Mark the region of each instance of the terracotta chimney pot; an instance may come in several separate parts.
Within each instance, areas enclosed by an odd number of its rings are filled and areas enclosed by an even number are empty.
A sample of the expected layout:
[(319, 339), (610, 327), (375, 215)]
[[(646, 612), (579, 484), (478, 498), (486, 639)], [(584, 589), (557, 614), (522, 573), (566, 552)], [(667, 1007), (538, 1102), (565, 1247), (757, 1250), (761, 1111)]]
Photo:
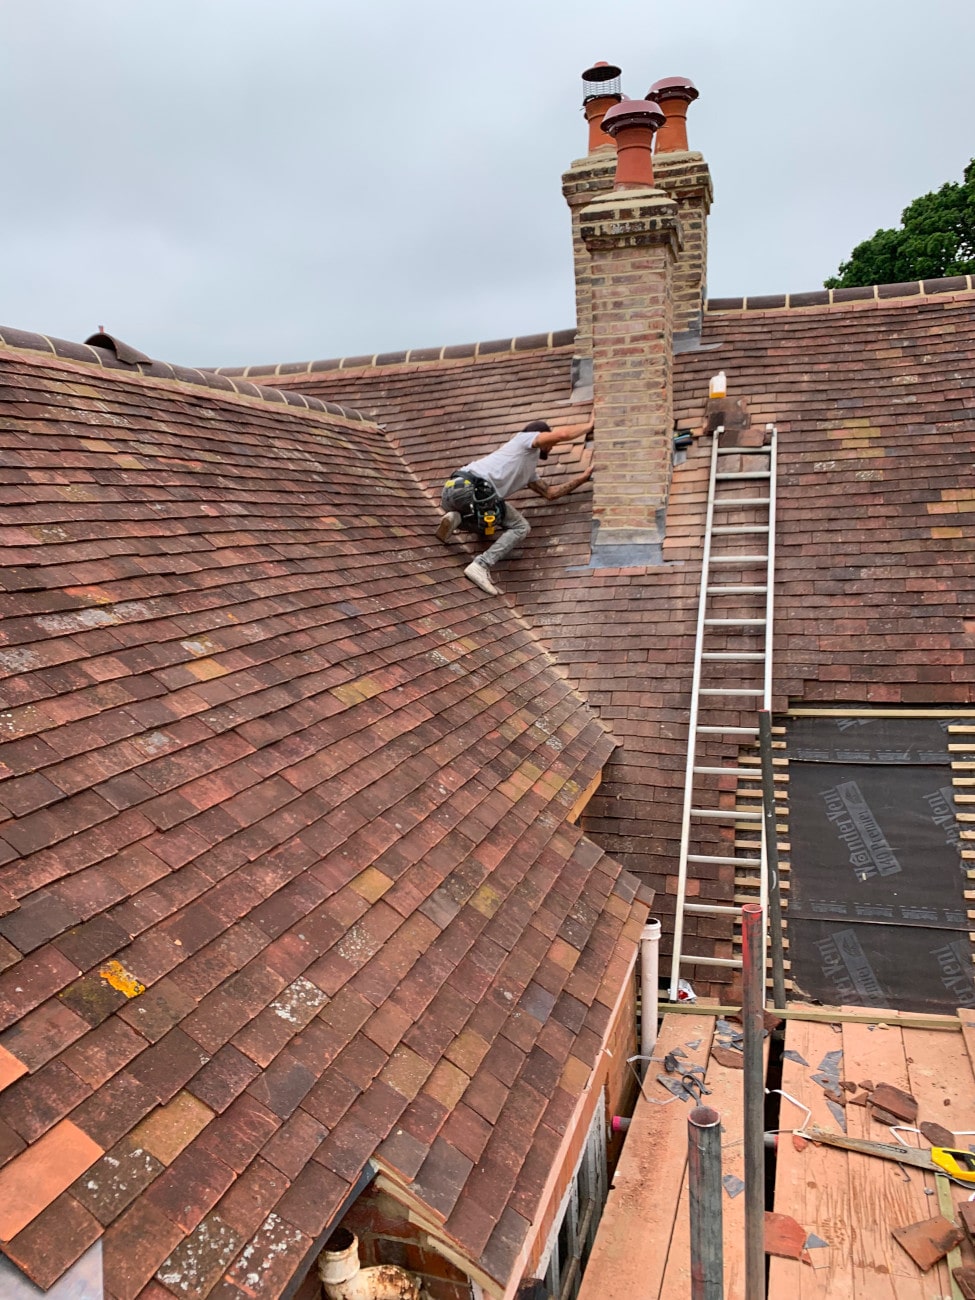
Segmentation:
[(601, 129), (616, 140), (618, 158), (614, 188), (653, 188), (652, 148), (654, 132), (666, 122), (665, 114), (657, 104), (646, 99), (624, 99), (608, 110), (603, 118)]
[(655, 150), (658, 154), (688, 151), (686, 120), (688, 105), (699, 97), (699, 92), (690, 79), (683, 77), (668, 77), (655, 82), (647, 93), (647, 99), (658, 104), (664, 113), (666, 121), (656, 136)]
[(605, 113), (623, 98), (620, 88), (621, 69), (604, 61), (599, 61), (582, 74), (584, 92), (583, 108), (589, 127), (588, 154), (611, 149), (615, 143), (602, 132), (601, 126)]

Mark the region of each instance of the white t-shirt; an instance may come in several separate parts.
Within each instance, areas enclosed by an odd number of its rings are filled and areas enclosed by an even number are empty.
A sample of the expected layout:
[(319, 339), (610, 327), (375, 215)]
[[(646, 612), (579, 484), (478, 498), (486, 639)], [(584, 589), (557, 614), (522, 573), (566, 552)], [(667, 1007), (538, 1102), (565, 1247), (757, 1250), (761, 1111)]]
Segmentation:
[(516, 434), (498, 449), (484, 457), (460, 467), (490, 482), (500, 497), (505, 499), (538, 478), (537, 469), (540, 452), (534, 444), (538, 431), (523, 431)]

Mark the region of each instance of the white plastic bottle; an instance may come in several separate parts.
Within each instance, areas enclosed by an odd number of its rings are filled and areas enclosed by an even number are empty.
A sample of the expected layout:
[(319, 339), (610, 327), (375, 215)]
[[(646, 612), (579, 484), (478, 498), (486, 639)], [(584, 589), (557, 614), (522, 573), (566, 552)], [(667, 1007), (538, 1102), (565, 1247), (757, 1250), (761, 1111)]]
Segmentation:
[(725, 371), (720, 371), (710, 379), (709, 392), (709, 399), (724, 399), (727, 395), (727, 383)]

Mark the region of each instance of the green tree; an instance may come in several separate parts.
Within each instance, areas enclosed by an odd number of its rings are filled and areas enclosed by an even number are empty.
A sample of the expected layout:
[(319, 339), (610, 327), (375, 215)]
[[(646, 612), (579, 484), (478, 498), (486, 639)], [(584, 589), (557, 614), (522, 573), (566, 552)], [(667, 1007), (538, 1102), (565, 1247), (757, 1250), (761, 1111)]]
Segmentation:
[(938, 190), (918, 197), (903, 210), (900, 229), (879, 229), (873, 237), (856, 246), (848, 260), (841, 263), (837, 274), (824, 282), (827, 288), (853, 287), (975, 273), (975, 162), (975, 158), (965, 167), (963, 183), (946, 183)]

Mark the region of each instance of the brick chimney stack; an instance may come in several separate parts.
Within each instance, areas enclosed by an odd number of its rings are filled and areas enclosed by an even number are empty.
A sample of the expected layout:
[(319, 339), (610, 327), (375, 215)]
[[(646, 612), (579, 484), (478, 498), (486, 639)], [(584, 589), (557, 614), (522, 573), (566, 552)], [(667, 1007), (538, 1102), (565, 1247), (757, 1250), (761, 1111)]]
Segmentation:
[(624, 99), (605, 112), (602, 129), (616, 139), (618, 164), (612, 191), (599, 194), (579, 213), (580, 238), (587, 251), (596, 436), (595, 444), (594, 515), (598, 530), (593, 547), (594, 561), (610, 564), (649, 563), (658, 559), (672, 466), (673, 277), (675, 263), (682, 249), (682, 235), (677, 202), (655, 186), (651, 147), (655, 131), (666, 123), (665, 111), (653, 101)]
[(676, 201), (684, 237), (684, 246), (674, 272), (674, 331), (677, 336), (692, 339), (700, 336), (706, 292), (707, 243), (707, 218), (713, 198), (711, 179), (708, 167), (701, 154), (688, 149), (686, 118), (689, 105), (700, 96), (691, 79), (683, 77), (668, 77), (655, 82), (647, 93), (647, 99), (657, 103), (665, 115), (666, 121), (656, 134), (654, 162), (657, 185)]
[(589, 127), (587, 156), (573, 163), (563, 177), (563, 193), (569, 205), (572, 219), (572, 241), (575, 272), (577, 328), (574, 375), (574, 394), (577, 400), (588, 400), (591, 396), (592, 370), (589, 254), (580, 236), (579, 214), (595, 195), (612, 187), (616, 168), (616, 151), (614, 138), (602, 131), (602, 122), (606, 112), (622, 100), (619, 68), (605, 62), (598, 62), (583, 73), (583, 108)]

